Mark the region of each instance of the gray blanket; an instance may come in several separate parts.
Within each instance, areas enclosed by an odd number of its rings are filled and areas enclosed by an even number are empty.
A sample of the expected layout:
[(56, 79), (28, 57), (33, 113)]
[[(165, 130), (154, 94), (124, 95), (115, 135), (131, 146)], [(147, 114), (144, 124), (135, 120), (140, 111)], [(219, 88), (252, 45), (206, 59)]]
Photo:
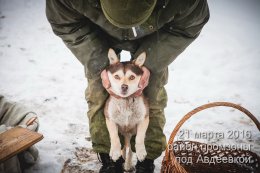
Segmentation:
[[(7, 130), (11, 128), (16, 126), (20, 126), (26, 128), (27, 128), (33, 131), (38, 131), (39, 125), (39, 121), (35, 112), (31, 111), (27, 108), (20, 104), (13, 102), (11, 102), (5, 99), (4, 96), (0, 95), (0, 133), (2, 133)], [(32, 146), (25, 151), (0, 164), (0, 173), (21, 173), (23, 169), (35, 163), (38, 157), (38, 150), (34, 147)], [(34, 120), (33, 122), (31, 121)], [(31, 122), (33, 123), (28, 123)]]

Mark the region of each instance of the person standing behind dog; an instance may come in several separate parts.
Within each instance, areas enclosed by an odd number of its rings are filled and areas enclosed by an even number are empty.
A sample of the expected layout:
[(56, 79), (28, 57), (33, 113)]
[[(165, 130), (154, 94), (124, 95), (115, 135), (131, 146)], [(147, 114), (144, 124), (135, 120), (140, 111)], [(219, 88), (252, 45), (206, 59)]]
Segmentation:
[(145, 145), (147, 152), (147, 157), (143, 162), (137, 161), (136, 168), (136, 173), (150, 173), (154, 172), (154, 160), (159, 157), (166, 147), (166, 138), (163, 132), (165, 122), (164, 109), (167, 103), (167, 95), (164, 86), (167, 82), (168, 74), (168, 65), (175, 60), (177, 56), (183, 52), (199, 35), (203, 27), (209, 19), (209, 12), (208, 5), (206, 0), (147, 0), (143, 1), (139, 0), (79, 0), (75, 1), (67, 0), (47, 0), (46, 5), (46, 12), (47, 18), (50, 23), (55, 34), (60, 37), (75, 56), (84, 66), (85, 70), (85, 74), (88, 80), (88, 86), (86, 90), (86, 99), (88, 103), (88, 111), (89, 125), (93, 148), (99, 155), (102, 162), (102, 166), (99, 172), (106, 173), (123, 172), (122, 164), (123, 160), (122, 158), (115, 162), (111, 161), (109, 156), (110, 144), (109, 135), (107, 130), (103, 113), (105, 102), (108, 97), (108, 93), (113, 94), (109, 89), (110, 85), (105, 68), (109, 64), (107, 54), (109, 48), (113, 48), (118, 54), (123, 50), (130, 51), (133, 59), (142, 52), (146, 52), (147, 56), (143, 69), (144, 73), (139, 84), (140, 89), (137, 95), (143, 91), (149, 101), (150, 109), (150, 123), (146, 134)]

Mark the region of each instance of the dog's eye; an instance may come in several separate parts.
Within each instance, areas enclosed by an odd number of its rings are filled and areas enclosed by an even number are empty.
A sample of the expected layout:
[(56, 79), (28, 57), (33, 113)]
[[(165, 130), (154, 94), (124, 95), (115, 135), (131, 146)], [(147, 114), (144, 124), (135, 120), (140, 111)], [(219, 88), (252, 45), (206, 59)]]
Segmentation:
[(135, 78), (135, 76), (131, 75), (129, 78), (129, 80), (134, 80)]
[(120, 80), (120, 77), (117, 75), (114, 76), (115, 79)]

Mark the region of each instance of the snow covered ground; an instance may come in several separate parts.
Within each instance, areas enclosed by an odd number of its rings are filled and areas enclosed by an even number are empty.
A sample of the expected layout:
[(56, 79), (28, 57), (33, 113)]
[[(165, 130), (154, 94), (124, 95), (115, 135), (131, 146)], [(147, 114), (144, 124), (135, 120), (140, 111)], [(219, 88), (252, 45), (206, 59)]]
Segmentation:
[[(44, 139), (36, 145), (41, 153), (38, 163), (26, 172), (31, 173), (57, 173), (61, 171), (64, 163), (67, 159), (75, 159), (74, 152), (79, 152), (82, 147), (91, 148), (91, 144), (89, 140), (88, 121), (86, 114), (87, 106), (84, 96), (84, 91), (87, 85), (82, 66), (73, 56), (58, 37), (54, 36), (45, 16), (45, 2), (38, 0), (0, 0), (0, 93), (5, 95), (8, 99), (22, 103), (30, 107), (38, 113), (40, 120), (40, 132), (44, 135)], [(198, 39), (169, 67), (170, 71), (169, 81), (166, 87), (168, 92), (169, 102), (165, 111), (167, 120), (165, 131), (168, 138), (176, 124), (184, 114), (196, 107), (209, 102), (218, 101), (227, 101), (239, 104), (250, 110), (260, 121), (260, 51), (259, 47), (260, 33), (260, 2), (256, 0), (234, 0), (230, 1), (220, 0), (208, 0), (211, 12), (211, 18)], [(222, 144), (253, 144), (252, 150), (260, 154), (260, 135), (253, 123), (241, 113), (230, 108), (216, 108), (202, 112), (190, 119), (182, 128), (191, 130), (192, 134), (212, 131), (217, 132), (231, 133), (231, 131), (248, 131), (253, 134), (250, 140), (241, 135), (235, 140), (224, 139), (220, 140), (214, 139), (207, 142)], [(160, 171), (161, 156), (156, 162), (156, 172)], [(89, 167), (97, 170), (99, 166), (96, 162)], [(86, 162), (84, 162), (82, 169), (86, 167)], [(201, 139), (195, 139), (199, 141), (208, 141)], [(128, 54), (124, 52), (125, 57)]]

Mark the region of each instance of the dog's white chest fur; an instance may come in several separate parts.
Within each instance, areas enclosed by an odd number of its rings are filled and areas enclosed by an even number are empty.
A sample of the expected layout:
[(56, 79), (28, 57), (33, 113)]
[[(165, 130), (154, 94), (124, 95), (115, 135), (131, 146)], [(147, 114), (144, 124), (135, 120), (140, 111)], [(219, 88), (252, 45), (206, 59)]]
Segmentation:
[(136, 125), (144, 119), (147, 114), (148, 116), (147, 106), (143, 97), (141, 95), (140, 97), (130, 98), (118, 99), (114, 97), (110, 97), (107, 104), (107, 115), (106, 115), (110, 120), (115, 122), (119, 127), (120, 132), (123, 133), (127, 133), (132, 132), (130, 133), (135, 133)]

